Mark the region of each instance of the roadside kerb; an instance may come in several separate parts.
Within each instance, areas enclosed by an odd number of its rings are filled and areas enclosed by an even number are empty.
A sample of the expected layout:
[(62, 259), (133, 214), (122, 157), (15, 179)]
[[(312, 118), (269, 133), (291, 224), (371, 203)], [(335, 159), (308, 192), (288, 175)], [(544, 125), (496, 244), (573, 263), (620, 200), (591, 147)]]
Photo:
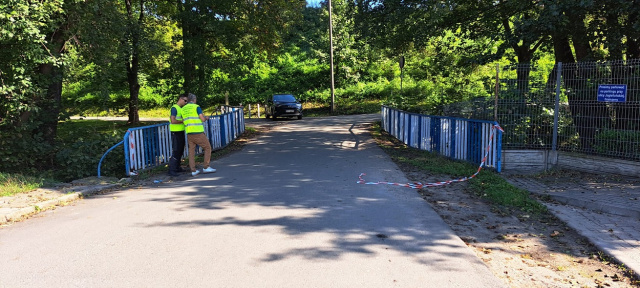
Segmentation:
[(577, 207), (579, 207), (598, 212), (604, 213), (608, 213), (616, 215), (630, 217), (640, 219), (640, 211), (635, 210), (617, 206), (609, 205), (607, 203), (584, 200), (573, 197), (558, 195), (538, 193), (536, 194), (548, 196), (552, 199), (560, 203)]
[(0, 224), (4, 224), (10, 222), (19, 220), (27, 216), (30, 216), (47, 210), (53, 207), (74, 201), (84, 197), (99, 193), (104, 190), (109, 189), (123, 185), (123, 183), (112, 184), (98, 185), (81, 188), (70, 193), (57, 198), (43, 201), (28, 207), (16, 208), (0, 208)]

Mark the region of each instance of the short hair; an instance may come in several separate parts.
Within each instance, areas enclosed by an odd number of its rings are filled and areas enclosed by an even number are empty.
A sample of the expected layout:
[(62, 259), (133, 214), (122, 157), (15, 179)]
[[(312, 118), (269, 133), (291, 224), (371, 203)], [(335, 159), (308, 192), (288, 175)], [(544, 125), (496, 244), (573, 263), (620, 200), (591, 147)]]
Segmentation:
[(178, 97), (178, 100), (182, 98), (188, 98), (188, 94), (186, 93), (182, 93), (184, 94), (180, 94)]
[(196, 100), (197, 99), (196, 95), (192, 94), (193, 93), (188, 93), (188, 102), (192, 102)]

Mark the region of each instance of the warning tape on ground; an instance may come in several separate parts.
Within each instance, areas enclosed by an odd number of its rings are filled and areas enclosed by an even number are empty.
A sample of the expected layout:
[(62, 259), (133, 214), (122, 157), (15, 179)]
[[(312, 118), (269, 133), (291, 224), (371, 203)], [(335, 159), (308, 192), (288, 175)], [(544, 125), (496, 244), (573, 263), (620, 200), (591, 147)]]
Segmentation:
[(435, 187), (447, 185), (453, 183), (459, 182), (463, 182), (469, 180), (473, 178), (480, 172), (486, 161), (490, 150), (494, 135), (496, 130), (504, 131), (498, 124), (494, 124), (491, 129), (489, 140), (485, 154), (476, 172), (472, 176), (462, 178), (439, 182), (423, 183), (418, 182), (412, 183), (400, 183), (377, 181), (379, 182), (366, 182), (362, 177), (367, 174), (363, 173), (359, 174), (359, 179), (356, 183), (360, 184), (373, 185), (391, 185), (405, 187), (415, 189), (419, 189), (429, 187)]

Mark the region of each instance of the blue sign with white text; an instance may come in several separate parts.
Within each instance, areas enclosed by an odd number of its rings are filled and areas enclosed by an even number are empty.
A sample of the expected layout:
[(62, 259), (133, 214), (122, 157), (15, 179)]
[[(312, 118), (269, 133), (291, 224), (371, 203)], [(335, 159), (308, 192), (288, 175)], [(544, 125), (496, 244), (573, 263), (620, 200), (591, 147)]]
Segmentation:
[(626, 102), (627, 90), (627, 84), (607, 84), (605, 85), (599, 85), (598, 89), (597, 102)]

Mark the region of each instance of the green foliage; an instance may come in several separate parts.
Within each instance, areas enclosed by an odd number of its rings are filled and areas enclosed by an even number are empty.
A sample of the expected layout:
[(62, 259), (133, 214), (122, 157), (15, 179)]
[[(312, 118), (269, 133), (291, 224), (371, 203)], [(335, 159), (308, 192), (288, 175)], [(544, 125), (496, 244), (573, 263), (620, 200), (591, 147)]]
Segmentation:
[(34, 174), (38, 171), (45, 170), (50, 168), (55, 164), (50, 162), (49, 156), (53, 149), (43, 138), (42, 133), (34, 132), (37, 126), (37, 121), (28, 126), (26, 125), (14, 127), (6, 127), (0, 131), (0, 145), (3, 149), (0, 149), (0, 171), (4, 172)]
[(57, 29), (64, 20), (63, 0), (31, 2), (9, 0), (0, 4), (0, 141), (3, 144), (0, 149), (0, 171), (11, 172), (24, 172), (28, 173), (52, 166), (50, 160), (51, 150), (51, 123), (57, 122), (59, 114), (51, 113), (57, 106), (56, 99), (47, 93), (50, 86), (56, 79), (53, 72), (61, 63), (58, 51), (60, 43), (55, 42), (54, 32), (63, 33)]
[[(61, 166), (54, 172), (55, 178), (64, 181), (69, 181), (82, 178), (96, 174), (99, 161), (103, 154), (111, 147), (122, 140), (122, 136), (114, 135), (104, 135), (98, 134), (88, 138), (73, 133), (71, 136), (78, 137), (76, 142), (63, 143), (56, 154), (56, 163)], [(103, 175), (115, 177), (121, 177), (125, 176), (124, 170), (124, 148), (116, 149), (109, 152), (103, 161), (101, 169)]]
[[(43, 77), (43, 67), (63, 67), (62, 103), (65, 113), (126, 115), (131, 98), (128, 71), (138, 59), (135, 78), (140, 87), (138, 109), (163, 111), (174, 103), (177, 95), (186, 91), (196, 93), (203, 109), (212, 109), (223, 102), (227, 93), (231, 105), (265, 102), (265, 98), (274, 93), (294, 93), (302, 102), (323, 105), (312, 109), (326, 111), (331, 100), (330, 63), (327, 7), (304, 7), (304, 1), (276, 0), (267, 4), (233, 0), (167, 1), (142, 1), (130, 7), (122, 0), (68, 0), (30, 1), (6, 0), (0, 6), (0, 140), (4, 144), (0, 151), (0, 171), (38, 172), (58, 167), (72, 159), (74, 163), (87, 162), (78, 151), (101, 150), (116, 138), (85, 139), (87, 143), (66, 142), (52, 143), (50, 124), (67, 116), (56, 112), (56, 99), (47, 93), (60, 75)], [(629, 59), (640, 40), (640, 29), (639, 6), (627, 1), (562, 1), (533, 3), (518, 1), (501, 3), (461, 0), (441, 7), (430, 2), (381, 1), (373, 5), (351, 1), (334, 1), (332, 15), (335, 74), (335, 95), (339, 113), (377, 112), (379, 102), (412, 112), (442, 115), (455, 103), (485, 98), (493, 94), (496, 60), (503, 67), (510, 63), (539, 61), (552, 65), (556, 60), (553, 42), (565, 35), (572, 41), (568, 54), (595, 59)], [(529, 126), (550, 121), (550, 107), (538, 104), (532, 95), (525, 103), (511, 107), (515, 115), (523, 115), (529, 107), (536, 107), (532, 117), (519, 117), (514, 121), (515, 129), (525, 136), (543, 128)], [(536, 70), (516, 75), (518, 79), (506, 88), (505, 98), (523, 91), (536, 96), (538, 91), (526, 81), (548, 81), (549, 71)], [(637, 146), (625, 148), (597, 147), (627, 154)], [(407, 59), (403, 72), (398, 65), (400, 55)], [(53, 41), (55, 32), (63, 33), (62, 43)], [(69, 178), (74, 172), (61, 172), (60, 177)], [(623, 135), (610, 136), (605, 131), (599, 137), (628, 137)], [(569, 142), (581, 143), (575, 139), (560, 139)]]
[(629, 130), (618, 130), (606, 129), (595, 135), (594, 148), (599, 154), (623, 157), (627, 159), (640, 159), (640, 132)]
[[(99, 161), (106, 151), (114, 145), (121, 141), (128, 128), (133, 127), (123, 122), (92, 120), (71, 120), (61, 123), (55, 157), (57, 167), (52, 173), (55, 178), (63, 181), (67, 181), (93, 175), (96, 175)], [(101, 170), (102, 175), (114, 177), (125, 177), (124, 158), (124, 149), (121, 145), (108, 153), (102, 163)], [(143, 123), (135, 125), (140, 126), (150, 125), (156, 123)]]

